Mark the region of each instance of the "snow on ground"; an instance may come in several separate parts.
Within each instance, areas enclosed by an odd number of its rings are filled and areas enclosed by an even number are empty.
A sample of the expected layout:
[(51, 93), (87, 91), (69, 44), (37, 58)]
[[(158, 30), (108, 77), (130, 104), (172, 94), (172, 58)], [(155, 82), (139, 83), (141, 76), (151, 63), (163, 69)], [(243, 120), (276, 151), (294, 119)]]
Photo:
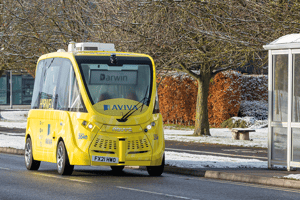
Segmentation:
[(25, 122), (27, 121), (28, 111), (29, 110), (23, 110), (19, 111), (1, 111), (0, 113), (0, 117), (3, 122), (3, 120), (12, 121), (20, 121)]
[[(267, 162), (256, 159), (245, 159), (226, 157), (219, 156), (201, 155), (168, 151), (166, 151), (166, 165), (187, 168), (267, 168)], [(250, 133), (250, 139), (253, 141), (245, 141), (233, 140), (229, 129), (217, 128), (210, 129), (211, 135), (210, 137), (192, 137), (193, 131), (172, 130), (166, 129), (164, 131), (166, 140), (174, 140), (186, 142), (196, 142), (242, 146), (249, 147), (267, 147), (267, 138), (268, 128), (259, 128), (262, 126), (259, 125), (251, 127), (257, 131)], [(1, 112), (2, 120), (0, 120), (0, 126), (12, 128), (26, 128), (26, 120), (28, 111), (19, 111), (17, 112)], [(24, 143), (25, 143), (23, 135), (18, 133), (0, 133), (0, 147), (7, 147), (19, 149), (24, 149)], [(300, 180), (300, 174), (291, 174), (283, 178)], [(260, 124), (264, 124), (266, 122), (259, 122)]]
[(14, 128), (23, 128), (25, 129), (27, 124), (28, 110), (10, 111), (5, 110), (0, 112), (0, 125), (1, 127)]
[[(214, 168), (267, 168), (267, 162), (254, 159), (242, 159), (218, 156), (200, 155), (185, 153), (166, 151), (166, 165), (188, 168), (208, 168), (206, 167)], [(231, 132), (229, 129), (219, 128), (210, 128), (211, 136), (198, 137), (192, 136), (193, 131), (172, 130), (168, 129), (164, 130), (166, 140), (173, 140), (187, 142), (194, 142), (218, 144), (232, 145), (250, 147), (267, 147), (267, 136), (268, 128), (256, 128), (256, 132), (250, 132), (250, 139), (253, 141), (247, 141), (233, 140)], [(0, 126), (12, 128), (26, 128), (26, 122), (28, 111), (2, 111), (1, 114)], [(24, 149), (24, 134), (12, 133), (0, 133), (0, 147), (9, 147), (19, 149)]]
[(284, 178), (291, 179), (300, 180), (300, 174), (289, 174), (291, 175), (284, 176)]
[[(231, 145), (249, 147), (258, 147), (267, 148), (267, 140), (268, 128), (259, 128), (254, 130), (257, 132), (249, 132), (251, 141), (243, 140), (232, 140), (232, 134), (230, 130), (225, 128), (212, 128), (210, 130), (211, 136), (203, 136), (199, 137), (197, 136), (193, 136), (193, 131), (175, 130), (165, 129), (164, 132), (165, 136), (165, 140), (172, 140), (186, 142), (192, 142), (205, 143), (218, 144)], [(4, 127), (13, 128), (26, 128), (26, 122), (4, 121), (0, 121), (0, 126)]]
[(24, 128), (25, 130), (27, 123), (28, 122), (20, 122), (4, 121), (0, 121), (0, 125), (1, 127), (14, 128)]
[[(187, 168), (267, 168), (267, 161), (262, 161), (255, 159), (243, 159), (227, 157), (218, 156), (200, 155), (185, 153), (174, 152), (170, 151), (166, 151), (166, 164), (172, 166)], [(0, 134), (0, 147), (9, 147), (19, 149), (24, 149), (25, 141), (23, 136), (10, 135)]]
[(12, 136), (1, 134), (0, 135), (0, 147), (8, 147), (18, 149), (24, 149), (25, 143), (25, 141), (24, 136)]
[(210, 129), (211, 136), (192, 136), (193, 132), (193, 131), (172, 130), (166, 129), (164, 130), (165, 136), (165, 140), (172, 140), (186, 142), (191, 142), (206, 143), (217, 144), (232, 145), (248, 147), (260, 147), (267, 148), (267, 142), (268, 128), (261, 128), (255, 129), (255, 132), (251, 132), (249, 133), (250, 137), (251, 140), (247, 141), (248, 140), (236, 140), (232, 139), (232, 134), (230, 130), (226, 128), (214, 128)]
[(255, 159), (245, 159), (226, 157), (217, 156), (203, 155), (198, 155), (186, 153), (181, 153), (169, 151), (166, 151), (166, 164), (173, 166), (187, 168), (267, 168), (267, 161), (263, 161)]

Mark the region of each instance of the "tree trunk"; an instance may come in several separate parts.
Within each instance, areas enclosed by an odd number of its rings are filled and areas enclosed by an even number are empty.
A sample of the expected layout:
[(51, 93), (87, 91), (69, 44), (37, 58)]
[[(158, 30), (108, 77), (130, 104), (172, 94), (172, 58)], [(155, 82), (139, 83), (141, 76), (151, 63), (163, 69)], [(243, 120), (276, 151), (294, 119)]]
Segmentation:
[(208, 100), (209, 84), (211, 76), (210, 74), (202, 74), (201, 78), (197, 79), (198, 85), (197, 101), (196, 106), (196, 114), (194, 135), (199, 136), (206, 135), (210, 136), (209, 126), (208, 115), (208, 111), (207, 104)]

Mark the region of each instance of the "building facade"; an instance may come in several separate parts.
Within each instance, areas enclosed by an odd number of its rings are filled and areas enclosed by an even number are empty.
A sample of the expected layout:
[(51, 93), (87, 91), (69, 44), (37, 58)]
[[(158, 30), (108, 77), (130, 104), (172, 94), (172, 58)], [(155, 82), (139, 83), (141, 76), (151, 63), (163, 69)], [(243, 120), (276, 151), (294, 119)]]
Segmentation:
[[(34, 79), (31, 75), (22, 73), (14, 72), (12, 74), (12, 104), (15, 105), (30, 105), (32, 97), (34, 84)], [(10, 105), (10, 71), (5, 71), (2, 75), (0, 79), (0, 105)]]

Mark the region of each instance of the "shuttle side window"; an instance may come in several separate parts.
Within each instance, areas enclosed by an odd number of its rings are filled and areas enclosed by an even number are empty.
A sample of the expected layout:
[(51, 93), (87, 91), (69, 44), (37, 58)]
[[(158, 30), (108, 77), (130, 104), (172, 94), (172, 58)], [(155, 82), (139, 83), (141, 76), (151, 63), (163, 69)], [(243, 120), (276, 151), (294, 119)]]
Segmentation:
[(59, 73), (60, 75), (59, 79), (57, 83), (57, 91), (56, 93), (57, 97), (55, 109), (60, 110), (68, 110), (68, 104), (70, 92), (69, 87), (70, 89), (70, 81), (71, 75), (73, 75), (74, 74), (72, 65), (70, 60), (63, 58), (58, 58), (60, 61), (60, 69)]
[(40, 93), (43, 85), (42, 85), (43, 83), (42, 75), (44, 71), (44, 60), (41, 60), (38, 64), (36, 72), (35, 80), (34, 85), (34, 89), (32, 97), (31, 108), (31, 109), (35, 109), (39, 108), (40, 97)]
[(70, 88), (69, 105), (69, 109), (70, 111), (81, 112), (86, 112), (86, 109), (83, 103), (81, 95), (79, 89), (77, 81), (73, 72), (72, 74)]
[(82, 100), (73, 68), (72, 64), (70, 60), (65, 58), (51, 58), (40, 61), (37, 67), (36, 77), (31, 108), (34, 109), (47, 109), (66, 110), (80, 112), (86, 112), (86, 110)]
[(57, 91), (56, 92), (58, 84), (59, 86), (59, 81), (60, 69), (59, 60), (55, 59), (53, 59), (49, 65), (47, 63), (45, 67), (44, 80), (43, 78), (44, 81), (40, 95), (40, 103), (39, 108), (42, 109), (56, 108), (57, 96), (58, 98)]

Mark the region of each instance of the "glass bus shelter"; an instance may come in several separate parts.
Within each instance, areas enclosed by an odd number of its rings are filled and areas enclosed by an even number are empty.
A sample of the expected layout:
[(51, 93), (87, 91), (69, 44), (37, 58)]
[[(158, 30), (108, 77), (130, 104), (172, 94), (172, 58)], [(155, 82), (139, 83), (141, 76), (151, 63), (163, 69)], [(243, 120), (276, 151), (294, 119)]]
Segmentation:
[(268, 50), (269, 62), (269, 72), (268, 70), (269, 78), (268, 88), (269, 94), (269, 121), (268, 144), (268, 167), (271, 168), (275, 165), (281, 165), (286, 166), (288, 171), (293, 167), (300, 167), (300, 34), (291, 34), (282, 37), (264, 46), (264, 49)]

